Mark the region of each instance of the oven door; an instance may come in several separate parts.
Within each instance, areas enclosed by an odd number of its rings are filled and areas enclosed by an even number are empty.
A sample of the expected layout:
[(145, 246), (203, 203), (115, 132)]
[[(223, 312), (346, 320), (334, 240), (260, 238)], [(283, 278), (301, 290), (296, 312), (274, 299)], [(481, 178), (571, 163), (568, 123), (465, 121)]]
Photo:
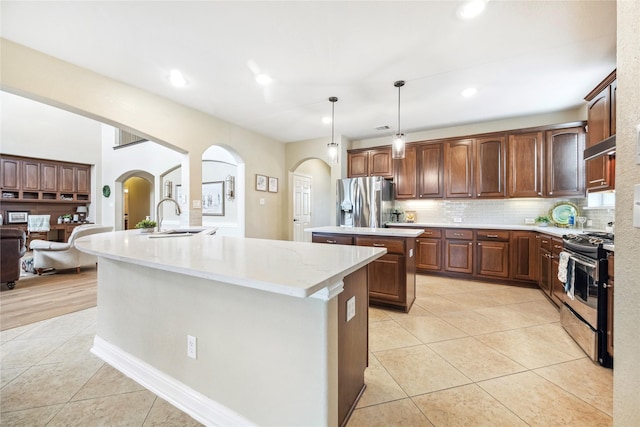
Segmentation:
[(597, 330), (598, 291), (598, 261), (570, 252), (570, 257), (574, 264), (574, 285), (573, 300), (569, 295), (565, 295), (565, 303), (586, 321), (587, 321), (594, 330)]

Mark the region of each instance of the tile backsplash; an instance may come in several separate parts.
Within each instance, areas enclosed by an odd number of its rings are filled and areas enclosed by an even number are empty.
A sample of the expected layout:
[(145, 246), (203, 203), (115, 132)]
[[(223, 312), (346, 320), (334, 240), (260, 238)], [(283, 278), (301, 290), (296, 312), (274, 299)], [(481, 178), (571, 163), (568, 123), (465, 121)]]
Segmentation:
[(568, 201), (576, 205), (583, 216), (592, 221), (592, 226), (587, 228), (603, 230), (608, 222), (614, 221), (615, 209), (584, 209), (587, 203), (587, 198), (557, 199), (502, 199), (480, 200), (423, 200), (395, 201), (395, 207), (416, 212), (416, 223), (423, 223), (490, 224), (525, 225), (525, 218), (535, 218), (540, 215), (548, 215), (550, 209), (557, 203), (563, 201)]

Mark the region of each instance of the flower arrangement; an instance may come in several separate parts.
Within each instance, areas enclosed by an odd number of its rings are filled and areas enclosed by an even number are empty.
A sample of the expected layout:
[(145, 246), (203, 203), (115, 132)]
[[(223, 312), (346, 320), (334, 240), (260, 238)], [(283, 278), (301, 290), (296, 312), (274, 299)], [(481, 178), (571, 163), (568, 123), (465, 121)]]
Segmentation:
[(550, 224), (552, 222), (550, 218), (549, 217), (544, 215), (540, 215), (535, 219), (536, 223), (537, 223), (543, 226)]
[(152, 229), (156, 227), (157, 223), (152, 220), (146, 219), (137, 223), (135, 226), (136, 229)]

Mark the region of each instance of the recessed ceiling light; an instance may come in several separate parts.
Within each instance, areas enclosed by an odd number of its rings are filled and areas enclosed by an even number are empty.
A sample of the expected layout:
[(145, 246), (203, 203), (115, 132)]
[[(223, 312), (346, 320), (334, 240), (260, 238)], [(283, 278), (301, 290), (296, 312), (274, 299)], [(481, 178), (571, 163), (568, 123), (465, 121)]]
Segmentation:
[(330, 124), (332, 121), (331, 117), (327, 116), (326, 116), (322, 118), (322, 123), (325, 124)]
[(463, 19), (471, 19), (476, 17), (482, 13), (485, 8), (486, 4), (486, 0), (472, 0), (463, 4), (458, 10), (458, 16)]
[(473, 96), (477, 93), (477, 89), (474, 87), (470, 87), (465, 89), (461, 92), (461, 95), (466, 98), (469, 98)]
[(184, 87), (186, 84), (186, 80), (183, 75), (179, 70), (175, 69), (174, 69), (170, 71), (169, 79), (172, 85), (176, 87)]
[(256, 75), (256, 77), (255, 78), (258, 83), (262, 85), (267, 85), (271, 83), (272, 82), (272, 78), (269, 75), (263, 73)]

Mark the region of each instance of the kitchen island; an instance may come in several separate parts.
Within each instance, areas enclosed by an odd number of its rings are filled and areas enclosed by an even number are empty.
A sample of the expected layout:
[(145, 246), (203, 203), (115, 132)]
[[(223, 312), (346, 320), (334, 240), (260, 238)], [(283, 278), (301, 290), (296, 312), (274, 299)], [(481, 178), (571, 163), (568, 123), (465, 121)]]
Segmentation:
[(114, 367), (206, 425), (280, 425), (332, 426), (344, 424), (364, 388), (364, 370), (367, 364), (367, 264), (384, 255), (385, 248), (338, 246), (198, 234), (156, 239), (133, 230), (88, 236), (77, 241), (77, 248), (98, 256), (98, 324), (92, 352)]
[(387, 249), (387, 254), (371, 263), (367, 266), (369, 277), (369, 298), (370, 304), (409, 312), (415, 299), (416, 238), (422, 234), (422, 230), (408, 229), (326, 226), (306, 229), (304, 231), (312, 233), (312, 242), (329, 244), (383, 247)]

